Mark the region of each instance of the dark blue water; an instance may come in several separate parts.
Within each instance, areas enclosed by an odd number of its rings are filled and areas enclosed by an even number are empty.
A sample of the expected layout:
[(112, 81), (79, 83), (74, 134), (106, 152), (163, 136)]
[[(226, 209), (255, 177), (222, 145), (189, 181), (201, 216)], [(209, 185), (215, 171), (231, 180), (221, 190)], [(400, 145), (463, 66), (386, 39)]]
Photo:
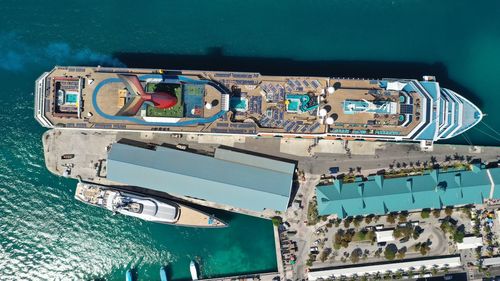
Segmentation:
[[(136, 266), (143, 281), (156, 278), (160, 264), (169, 264), (175, 279), (189, 277), (188, 264), (191, 258), (199, 258), (207, 277), (245, 272), (274, 270), (276, 268), (270, 222), (242, 216), (230, 216), (231, 228), (224, 230), (199, 230), (154, 225), (129, 218), (115, 217), (104, 211), (79, 204), (73, 200), (74, 182), (50, 175), (44, 167), (40, 137), (44, 130), (32, 119), (33, 82), (37, 76), (55, 65), (75, 64), (207, 69), (258, 71), (267, 74), (296, 74), (375, 78), (390, 77), (417, 78), (427, 74), (436, 76), (443, 86), (458, 92), (475, 103), (487, 114), (482, 123), (465, 134), (473, 144), (499, 145), (500, 101), (500, 2), (451, 0), (432, 1), (416, 0), (389, 1), (385, 0), (237, 1), (232, 0), (194, 1), (119, 1), (1, 0), (0, 7), (0, 119), (0, 272), (2, 279), (78, 279), (86, 277), (122, 278), (126, 268)], [(455, 143), (467, 143), (463, 136), (450, 140)]]

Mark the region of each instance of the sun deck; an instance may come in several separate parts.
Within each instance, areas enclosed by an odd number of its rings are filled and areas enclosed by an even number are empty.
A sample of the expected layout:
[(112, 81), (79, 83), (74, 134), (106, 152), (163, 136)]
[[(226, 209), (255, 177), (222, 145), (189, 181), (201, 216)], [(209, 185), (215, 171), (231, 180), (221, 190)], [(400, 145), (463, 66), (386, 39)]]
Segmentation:
[[(172, 202), (169, 202), (175, 210), (173, 210), (172, 224), (184, 226), (201, 227), (222, 227), (227, 226), (223, 222), (214, 217), (202, 212), (189, 207)], [(117, 190), (112, 190), (103, 187), (103, 186), (79, 182), (75, 192), (75, 198), (83, 202), (93, 205), (103, 207), (107, 207), (107, 201), (112, 194), (116, 194)]]
[[(190, 133), (256, 135), (267, 136), (356, 138), (390, 140), (434, 140), (455, 135), (473, 126), (482, 115), (477, 108), (453, 92), (439, 88), (438, 82), (397, 79), (370, 80), (364, 79), (344, 79), (321, 77), (264, 76), (257, 73), (220, 72), (198, 71), (173, 71), (153, 69), (121, 69), (82, 67), (58, 67), (37, 80), (36, 99), (36, 117), (43, 126), (50, 127), (160, 131)], [(162, 107), (161, 103), (171, 102), (168, 106)]]

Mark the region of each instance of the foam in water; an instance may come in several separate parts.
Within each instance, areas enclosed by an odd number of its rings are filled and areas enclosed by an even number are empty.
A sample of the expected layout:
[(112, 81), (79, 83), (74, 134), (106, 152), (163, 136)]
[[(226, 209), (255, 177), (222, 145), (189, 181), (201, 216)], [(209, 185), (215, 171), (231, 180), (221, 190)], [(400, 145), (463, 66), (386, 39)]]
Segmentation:
[(54, 65), (96, 65), (120, 67), (126, 67), (121, 61), (106, 54), (95, 52), (87, 48), (81, 49), (74, 49), (68, 43), (62, 42), (49, 43), (47, 46), (41, 46), (31, 45), (21, 39), (14, 33), (0, 33), (0, 70), (13, 71), (21, 71), (30, 66), (37, 65), (47, 66), (49, 68)]

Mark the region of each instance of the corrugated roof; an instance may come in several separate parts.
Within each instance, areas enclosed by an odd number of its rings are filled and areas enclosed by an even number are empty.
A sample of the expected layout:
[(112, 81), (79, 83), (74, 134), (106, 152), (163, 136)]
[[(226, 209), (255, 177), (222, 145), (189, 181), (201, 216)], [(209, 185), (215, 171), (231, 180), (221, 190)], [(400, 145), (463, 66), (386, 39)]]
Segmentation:
[(429, 258), (425, 258), (390, 262), (374, 263), (364, 265), (359, 264), (338, 267), (324, 268), (312, 268), (307, 274), (309, 280), (327, 279), (333, 277), (339, 277), (343, 276), (348, 277), (355, 276), (362, 276), (366, 274), (372, 274), (379, 273), (383, 274), (387, 272), (396, 272), (400, 270), (404, 271), (412, 269), (419, 269), (423, 267), (430, 269), (434, 267), (440, 268), (445, 267), (450, 268), (462, 266), (459, 254), (454, 256), (441, 256)]
[[(354, 216), (372, 214), (384, 214), (390, 212), (428, 208), (441, 208), (446, 206), (483, 203), (485, 199), (490, 197), (491, 183), (486, 170), (475, 166), (471, 171), (443, 171), (439, 172), (435, 170), (424, 175), (385, 179), (381, 175), (370, 177), (365, 182), (343, 183), (340, 179), (329, 185), (316, 187), (317, 196), (318, 214), (323, 215), (336, 214), (341, 218), (348, 216)], [(500, 181), (500, 169), (490, 169), (491, 175)], [(493, 198), (500, 198), (499, 186), (497, 182)]]
[(216, 148), (214, 156), (215, 158), (223, 160), (242, 164), (250, 166), (265, 168), (271, 170), (284, 173), (292, 174), (294, 173), (295, 165), (288, 162), (271, 159), (249, 154), (239, 152), (222, 148)]
[(485, 266), (491, 266), (500, 265), (500, 257), (494, 257), (490, 258), (484, 258), (482, 262), (482, 265)]
[[(115, 143), (108, 154), (107, 167), (107, 179), (129, 185), (133, 185), (168, 193), (196, 198), (245, 209), (261, 211), (265, 208), (283, 211), (286, 210), (289, 200), (293, 177), (294, 164), (286, 163), (291, 166), (286, 173), (282, 168), (269, 169), (270, 165), (263, 158), (264, 165), (258, 167), (259, 161), (255, 157), (252, 165), (219, 159), (203, 155), (158, 146), (155, 150), (146, 149), (119, 143)], [(246, 155), (242, 153), (238, 154), (242, 157)]]

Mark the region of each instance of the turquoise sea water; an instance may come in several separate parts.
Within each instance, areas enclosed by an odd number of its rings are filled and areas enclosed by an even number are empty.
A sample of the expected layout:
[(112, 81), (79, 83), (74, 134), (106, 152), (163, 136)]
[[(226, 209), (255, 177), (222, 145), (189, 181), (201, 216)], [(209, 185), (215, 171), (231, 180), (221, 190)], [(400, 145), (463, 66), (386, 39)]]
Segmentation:
[[(222, 230), (203, 230), (154, 225), (129, 218), (115, 217), (104, 211), (80, 204), (72, 200), (75, 182), (50, 175), (44, 167), (40, 137), (44, 130), (32, 119), (33, 82), (42, 72), (57, 64), (115, 65), (257, 71), (268, 74), (296, 74), (375, 78), (388, 77), (418, 78), (425, 74), (436, 75), (442, 85), (458, 92), (478, 105), (488, 115), (481, 124), (466, 134), (473, 144), (500, 145), (500, 136), (487, 126), (500, 131), (500, 34), (500, 1), (427, 0), (386, 0), (236, 1), (232, 0), (192, 1), (151, 0), (147, 2), (124, 0), (120, 1), (2, 0), (0, 4), (0, 135), (0, 274), (3, 279), (55, 279), (68, 280), (86, 277), (122, 278), (126, 267), (135, 266), (142, 281), (157, 278), (160, 264), (170, 263), (173, 279), (188, 278), (188, 260), (196, 257), (201, 260), (204, 273), (211, 276), (276, 269), (270, 222), (243, 216), (224, 214), (230, 221), (232, 227)], [(450, 142), (466, 143), (465, 137), (458, 137)]]

